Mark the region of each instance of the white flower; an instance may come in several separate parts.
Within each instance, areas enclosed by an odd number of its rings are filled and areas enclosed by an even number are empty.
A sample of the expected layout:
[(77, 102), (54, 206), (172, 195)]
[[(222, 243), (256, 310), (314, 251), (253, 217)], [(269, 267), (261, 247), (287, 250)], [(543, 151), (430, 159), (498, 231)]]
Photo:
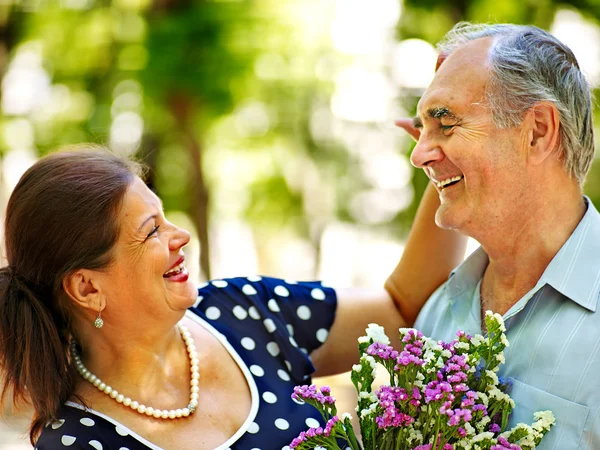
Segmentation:
[(476, 425), (477, 428), (479, 432), (483, 432), (489, 423), (491, 419), (487, 416), (484, 416)]
[(472, 437), (472, 441), (473, 443), (482, 441), (486, 439), (491, 439), (494, 437), (494, 433), (490, 432), (482, 432)]
[(471, 340), (472, 345), (476, 347), (480, 346), (485, 341), (482, 335), (476, 334)]
[(555, 424), (555, 417), (551, 411), (547, 410), (548, 411), (539, 411), (534, 413), (534, 418), (536, 421), (532, 427), (537, 430), (538, 426), (542, 429), (549, 430), (551, 426)]
[(382, 344), (389, 345), (390, 341), (388, 337), (385, 333), (384, 328), (377, 324), (371, 323), (366, 330), (367, 335), (374, 341)]
[(352, 364), (352, 370), (356, 372), (360, 372), (362, 369), (362, 365), (358, 364), (354, 364), (353, 366)]
[(445, 349), (441, 352), (441, 355), (445, 358), (449, 358), (453, 355), (452, 354), (449, 350)]
[(509, 347), (509, 342), (507, 338), (506, 339), (506, 335), (502, 334), (501, 337), (501, 342), (505, 347)]
[(487, 370), (486, 371), (486, 376), (490, 378), (493, 385), (497, 385), (499, 382), (497, 375), (493, 371)]
[(341, 420), (344, 421), (347, 419), (350, 420), (352, 420), (352, 415), (346, 412), (344, 412), (341, 417)]
[(458, 349), (469, 350), (469, 344), (465, 342), (457, 342), (454, 346), (454, 348)]
[(367, 336), (362, 336), (358, 338), (358, 343), (369, 343), (371, 342), (369, 337)]
[(496, 355), (496, 359), (500, 364), (504, 364), (505, 362), (504, 354), (500, 353)]

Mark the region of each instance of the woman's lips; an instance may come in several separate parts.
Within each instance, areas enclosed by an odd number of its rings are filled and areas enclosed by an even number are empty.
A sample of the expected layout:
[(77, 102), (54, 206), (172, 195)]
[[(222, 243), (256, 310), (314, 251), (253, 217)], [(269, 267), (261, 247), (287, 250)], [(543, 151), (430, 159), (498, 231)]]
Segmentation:
[(169, 281), (178, 282), (184, 282), (188, 280), (189, 276), (189, 274), (186, 268), (184, 267), (181, 271), (169, 276), (163, 276), (163, 278)]

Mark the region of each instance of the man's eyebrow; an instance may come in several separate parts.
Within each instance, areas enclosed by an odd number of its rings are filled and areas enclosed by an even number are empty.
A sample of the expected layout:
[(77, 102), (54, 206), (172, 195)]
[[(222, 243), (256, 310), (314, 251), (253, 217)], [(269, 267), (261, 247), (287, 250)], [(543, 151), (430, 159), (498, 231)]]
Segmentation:
[(437, 119), (447, 118), (452, 119), (458, 119), (458, 117), (447, 107), (432, 107), (434, 108), (429, 108), (427, 111), (427, 115), (432, 118)]
[[(458, 121), (459, 117), (455, 114), (447, 107), (434, 107), (430, 108), (426, 111), (426, 115), (434, 119), (441, 120), (439, 119), (445, 118)], [(413, 121), (413, 126), (416, 128), (423, 128), (423, 122), (420, 117), (417, 116), (412, 119)]]

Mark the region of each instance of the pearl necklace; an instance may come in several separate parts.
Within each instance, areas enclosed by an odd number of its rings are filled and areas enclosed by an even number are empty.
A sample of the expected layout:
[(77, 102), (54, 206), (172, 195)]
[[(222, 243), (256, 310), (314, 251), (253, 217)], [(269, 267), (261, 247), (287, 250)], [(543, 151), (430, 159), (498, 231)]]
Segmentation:
[(190, 382), (191, 391), (189, 404), (184, 408), (173, 410), (167, 410), (155, 409), (149, 406), (146, 406), (125, 396), (102, 381), (85, 367), (77, 351), (75, 341), (72, 341), (70, 349), (74, 365), (81, 376), (92, 384), (99, 390), (108, 395), (117, 402), (126, 406), (139, 413), (157, 418), (168, 419), (174, 419), (188, 416), (195, 412), (198, 405), (199, 391), (199, 362), (198, 355), (192, 335), (185, 326), (178, 324), (179, 331), (186, 345), (189, 357), (191, 377)]

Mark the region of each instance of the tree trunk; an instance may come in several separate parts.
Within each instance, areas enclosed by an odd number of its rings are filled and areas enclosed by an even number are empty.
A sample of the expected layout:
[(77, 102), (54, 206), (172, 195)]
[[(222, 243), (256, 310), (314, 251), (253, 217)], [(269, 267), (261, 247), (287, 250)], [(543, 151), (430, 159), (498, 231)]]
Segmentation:
[(177, 128), (185, 140), (185, 147), (188, 151), (191, 164), (192, 175), (189, 190), (191, 201), (188, 212), (195, 226), (200, 244), (200, 268), (206, 280), (211, 278), (210, 261), (209, 227), (208, 221), (209, 192), (203, 175), (202, 158), (203, 147), (191, 124), (194, 109), (191, 99), (184, 94), (173, 93), (169, 98), (168, 103), (177, 124)]

